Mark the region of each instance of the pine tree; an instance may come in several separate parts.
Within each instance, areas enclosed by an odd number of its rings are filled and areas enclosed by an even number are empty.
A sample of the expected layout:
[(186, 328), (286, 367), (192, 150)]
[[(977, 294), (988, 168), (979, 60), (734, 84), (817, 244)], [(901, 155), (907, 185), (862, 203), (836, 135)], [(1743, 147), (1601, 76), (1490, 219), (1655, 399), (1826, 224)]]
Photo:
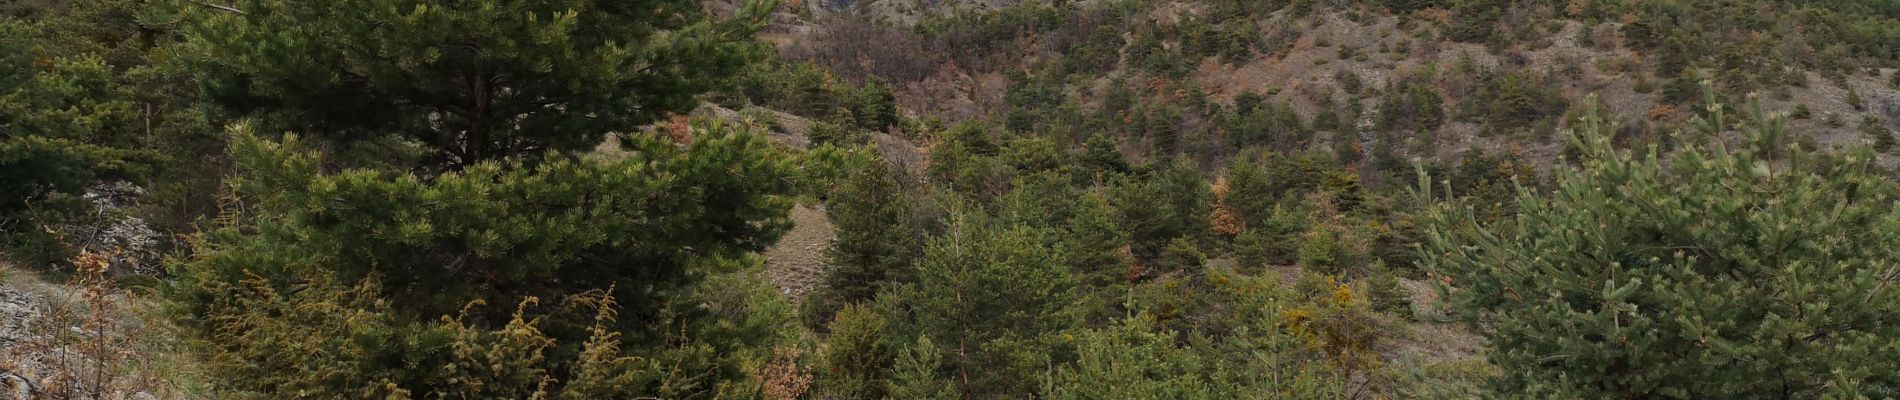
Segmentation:
[(1810, 152), (1788, 145), (1784, 118), (1764, 115), (1757, 102), (1735, 123), (1719, 104), (1695, 119), (1701, 135), (1717, 135), (1726, 127), (1738, 128), (1744, 145), (1690, 144), (1665, 157), (1652, 148), (1634, 152), (1615, 151), (1608, 144), (1616, 129), (1592, 109), (1569, 137), (1584, 153), (1580, 166), (1559, 168), (1550, 197), (1520, 195), (1513, 219), (1479, 224), (1463, 213), (1442, 210), (1433, 216), (1423, 253), (1423, 266), (1449, 279), (1454, 309), (1485, 322), (1493, 363), (1510, 373), (1497, 378), (1495, 390), (1534, 396), (1583, 397), (1765, 398), (1878, 397), (1900, 389), (1900, 372), (1886, 366), (1900, 364), (1899, 291), (1887, 284), (1900, 260), (1890, 250), (1900, 238), (1893, 183), (1876, 173), (1864, 148), (1839, 158)]
[(88, 215), (93, 206), (82, 198), (85, 188), (100, 180), (141, 180), (150, 175), (161, 159), (159, 153), (140, 149), (134, 100), (99, 53), (76, 51), (72, 54), (53, 55), (38, 50), (57, 40), (40, 38), (47, 35), (62, 36), (73, 32), (8, 20), (0, 22), (0, 246), (23, 262), (39, 265), (61, 263), (70, 258), (72, 250), (51, 232), (53, 225)]
[(182, 5), (180, 34), (191, 39), (179, 50), (204, 87), (206, 98), (236, 116), (254, 116), (278, 128), (347, 142), (389, 134), (426, 146), (428, 166), (451, 170), (486, 160), (508, 159), (545, 150), (593, 149), (609, 132), (631, 132), (670, 113), (683, 113), (697, 105), (696, 95), (717, 87), (747, 63), (764, 56), (764, 48), (751, 38), (772, 5), (751, 2), (729, 20), (709, 20), (699, 4), (686, 0), (627, 3), (614, 1), (506, 2), (467, 0), (424, 4), (395, 0), (349, 0), (339, 1), (247, 0), (219, 6)]
[(1178, 159), (1146, 176), (1132, 177), (1113, 188), (1112, 199), (1130, 232), (1134, 254), (1143, 260), (1153, 260), (1161, 254), (1169, 242), (1184, 237), (1194, 240), (1211, 233), (1208, 216), (1212, 210), (1212, 189), (1197, 169), (1185, 160)]
[[(484, 162), (425, 181), (412, 175), (361, 169), (326, 173), (323, 159), (291, 135), (279, 143), (258, 138), (243, 126), (234, 127), (232, 155), (241, 173), (230, 182), (245, 212), (222, 216), (220, 224), (194, 240), (195, 252), (172, 267), (180, 277), (168, 287), (181, 320), (210, 342), (232, 342), (218, 356), (259, 368), (224, 383), (273, 395), (295, 392), (274, 383), (304, 372), (293, 365), (274, 364), (269, 350), (241, 346), (272, 346), (271, 340), (235, 340), (227, 336), (254, 332), (282, 339), (324, 335), (286, 313), (254, 313), (242, 300), (261, 291), (322, 291), (308, 276), (327, 275), (340, 286), (378, 277), (376, 286), (350, 295), (347, 304), (288, 305), (334, 309), (324, 313), (367, 313), (360, 323), (375, 325), (326, 338), (363, 346), (358, 375), (392, 374), (391, 387), (430, 397), (458, 393), (453, 380), (401, 371), (432, 371), (462, 362), (441, 359), (446, 343), (430, 321), (448, 317), (469, 332), (534, 332), (552, 342), (546, 352), (548, 369), (565, 371), (584, 361), (575, 359), (598, 333), (598, 315), (570, 308), (526, 321), (510, 305), (536, 300), (571, 305), (602, 294), (624, 300), (601, 329), (618, 336), (626, 352), (657, 361), (662, 353), (700, 373), (646, 388), (670, 397), (699, 397), (750, 374), (741, 367), (747, 347), (770, 339), (760, 333), (784, 328), (746, 311), (758, 290), (730, 290), (743, 298), (707, 298), (699, 289), (716, 272), (748, 269), (753, 256), (785, 230), (795, 163), (756, 132), (714, 124), (699, 124), (692, 144), (635, 135), (624, 145), (636, 150), (617, 158), (550, 155), (528, 166), (521, 162)], [(354, 391), (307, 391), (321, 397), (359, 397)], [(384, 385), (372, 379), (354, 382), (351, 390)], [(360, 320), (343, 314), (326, 320)], [(217, 322), (244, 320), (233, 328)]]
[(1373, 265), (1368, 268), (1369, 274), (1365, 280), (1366, 284), (1366, 296), (1374, 309), (1381, 312), (1392, 313), (1402, 318), (1411, 318), (1413, 314), (1411, 309), (1412, 301), (1409, 293), (1402, 288), (1398, 279), (1383, 263), (1375, 260)]
[(937, 371), (941, 366), (941, 352), (928, 336), (918, 336), (913, 345), (900, 349), (887, 388), (888, 395), (893, 399), (948, 400), (959, 398), (953, 386), (937, 377)]
[(1063, 235), (1065, 243), (1064, 248), (1069, 255), (1068, 264), (1077, 272), (1085, 276), (1084, 281), (1095, 286), (1106, 286), (1126, 279), (1126, 265), (1116, 257), (1116, 251), (1129, 243), (1129, 235), (1125, 227), (1118, 222), (1115, 212), (1104, 195), (1096, 190), (1083, 195), (1077, 205), (1077, 210), (1066, 224), (1067, 233)]
[(1093, 172), (1100, 174), (1113, 174), (1126, 172), (1129, 167), (1123, 155), (1117, 147), (1115, 142), (1106, 134), (1098, 133), (1089, 136), (1084, 145), (1084, 153), (1081, 157), (1083, 165)]
[(845, 399), (885, 399), (886, 379), (895, 355), (885, 343), (885, 320), (868, 307), (856, 305), (848, 305), (837, 313), (827, 329), (831, 332), (821, 358), (821, 372), (817, 387), (830, 398)]
[(1059, 399), (1200, 399), (1231, 398), (1237, 394), (1220, 392), (1214, 383), (1207, 381), (1199, 368), (1207, 363), (1195, 351), (1174, 346), (1173, 332), (1151, 328), (1144, 318), (1134, 318), (1131, 322), (1102, 331), (1090, 331), (1077, 337), (1078, 358), (1074, 363), (1062, 366), (1054, 373), (1048, 398)]
[(858, 170), (832, 194), (827, 208), (837, 233), (826, 253), (831, 267), (825, 271), (820, 292), (815, 294), (808, 305), (808, 322), (820, 323), (830, 319), (830, 314), (846, 304), (865, 302), (889, 286), (914, 280), (913, 263), (922, 251), (921, 231), (913, 228), (911, 199), (885, 162), (875, 161)]
[(883, 309), (900, 314), (886, 316), (889, 321), (906, 321), (905, 327), (892, 330), (902, 337), (914, 334), (928, 335), (945, 349), (946, 363), (954, 370), (961, 391), (981, 397), (998, 396), (1019, 396), (1032, 393), (1039, 376), (1044, 372), (1058, 332), (1076, 328), (1085, 309), (1076, 304), (1083, 299), (1075, 291), (1077, 276), (1068, 268), (1051, 232), (1020, 226), (993, 226), (978, 215), (954, 214), (947, 232), (931, 242), (918, 264), (919, 280), (889, 295), (897, 305)]

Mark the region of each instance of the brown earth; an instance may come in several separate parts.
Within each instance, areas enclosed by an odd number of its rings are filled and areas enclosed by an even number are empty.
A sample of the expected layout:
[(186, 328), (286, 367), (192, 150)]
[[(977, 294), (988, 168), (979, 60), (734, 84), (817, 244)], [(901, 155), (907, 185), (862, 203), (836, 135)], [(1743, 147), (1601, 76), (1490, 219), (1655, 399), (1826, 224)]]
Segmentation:
[(826, 251), (834, 237), (833, 226), (827, 218), (825, 211), (818, 206), (798, 205), (792, 211), (793, 228), (765, 253), (767, 260), (765, 271), (768, 279), (779, 288), (781, 294), (794, 301), (800, 301), (817, 286), (827, 265)]

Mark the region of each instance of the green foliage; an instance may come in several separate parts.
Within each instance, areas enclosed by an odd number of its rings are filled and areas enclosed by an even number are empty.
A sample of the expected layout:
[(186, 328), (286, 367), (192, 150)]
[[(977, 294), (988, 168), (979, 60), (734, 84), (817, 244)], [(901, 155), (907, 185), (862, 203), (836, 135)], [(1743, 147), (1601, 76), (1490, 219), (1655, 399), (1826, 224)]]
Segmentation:
[(1435, 72), (1428, 69), (1424, 71), (1408, 74), (1393, 80), (1380, 104), (1379, 113), (1379, 124), (1382, 129), (1393, 130), (1434, 131), (1444, 122), (1444, 100), (1431, 81)]
[(1465, 199), (1477, 217), (1489, 221), (1509, 216), (1520, 186), (1536, 188), (1536, 176), (1532, 166), (1513, 153), (1494, 154), (1480, 150), (1474, 150), (1462, 155), (1456, 167), (1449, 171), (1443, 188), (1446, 195)]
[(824, 120), (812, 122), (807, 135), (813, 145), (829, 145), (847, 147), (861, 145), (869, 142), (871, 138), (869, 134), (855, 125), (848, 110), (840, 109)]
[(1032, 39), (1036, 33), (1054, 30), (1076, 10), (1062, 4), (1037, 3), (1021, 3), (989, 10), (975, 9), (964, 9), (919, 20), (914, 29), (927, 39), (944, 48), (966, 49), (968, 53), (955, 55), (955, 60), (962, 65), (994, 65), (1009, 59), (1022, 43)]
[(1303, 237), (1297, 254), (1300, 266), (1304, 269), (1330, 275), (1339, 275), (1350, 274), (1356, 276), (1363, 275), (1365, 264), (1371, 261), (1368, 252), (1369, 245), (1365, 234), (1347, 226), (1342, 221), (1318, 224), (1307, 230)]
[(1879, 396), (1900, 387), (1900, 375), (1878, 366), (1898, 363), (1900, 330), (1889, 311), (1900, 306), (1900, 293), (1883, 283), (1896, 260), (1887, 250), (1900, 235), (1894, 224), (1893, 183), (1872, 171), (1870, 154), (1861, 150), (1839, 159), (1787, 147), (1784, 120), (1764, 115), (1756, 104), (1736, 124), (1720, 106), (1695, 119), (1701, 135), (1716, 135), (1724, 126), (1735, 126), (1744, 140), (1740, 147), (1689, 143), (1667, 158), (1651, 150), (1633, 154), (1612, 150), (1608, 141), (1615, 129), (1592, 111), (1570, 136), (1585, 153), (1580, 166), (1559, 169), (1554, 190), (1548, 197), (1523, 196), (1515, 204), (1517, 218), (1478, 224), (1454, 211), (1434, 214), (1425, 246), (1424, 265), (1454, 282), (1450, 292), (1453, 308), (1485, 321), (1494, 363), (1507, 373), (1493, 387), (1505, 393), (1566, 397), (1733, 397), (1778, 392), (1796, 398)]
[(1168, 243), (1160, 255), (1153, 264), (1159, 272), (1190, 270), (1203, 266), (1208, 256), (1196, 245), (1186, 238), (1178, 237)]
[(885, 341), (885, 320), (868, 307), (849, 305), (839, 311), (828, 327), (831, 334), (821, 356), (820, 369), (826, 372), (816, 384), (820, 391), (831, 398), (844, 399), (881, 399), (886, 397), (887, 375), (897, 354), (890, 349)]
[(1169, 243), (1178, 238), (1186, 238), (1193, 240), (1209, 233), (1212, 194), (1209, 185), (1196, 169), (1183, 159), (1163, 166), (1148, 175), (1132, 177), (1111, 189), (1111, 198), (1131, 236), (1133, 254), (1141, 260), (1153, 260), (1160, 256)]
[[(701, 398), (693, 378), (680, 369), (716, 368), (714, 349), (699, 343), (684, 343), (641, 357), (621, 354), (619, 336), (610, 329), (616, 304), (604, 291), (577, 297), (571, 307), (594, 311), (593, 322), (585, 326), (586, 339), (578, 354), (560, 352), (547, 331), (550, 322), (526, 313), (538, 301), (525, 298), (505, 324), (489, 329), (468, 324), (466, 313), (444, 316), (435, 321), (416, 321), (399, 316), (377, 294), (382, 291), (374, 277), (355, 284), (341, 285), (328, 273), (308, 269), (298, 289), (286, 291), (260, 278), (243, 281), (236, 295), (213, 304), (212, 319), (205, 321), (218, 333), (210, 360), (231, 397), (272, 398), (286, 394), (402, 398), (416, 397), (535, 398), (588, 399), (660, 394)], [(468, 308), (482, 307), (478, 300)]]
[(1141, 119), (1141, 123), (1138, 127), (1150, 144), (1152, 153), (1155, 157), (1168, 158), (1180, 152), (1183, 148), (1183, 134), (1181, 125), (1182, 111), (1179, 107), (1165, 106), (1157, 106), (1148, 109)]
[(808, 321), (816, 324), (831, 318), (831, 313), (844, 305), (868, 301), (880, 291), (891, 286), (914, 279), (913, 263), (922, 253), (922, 232), (913, 225), (912, 198), (883, 161), (876, 161), (854, 173), (831, 194), (827, 210), (836, 230), (836, 235), (826, 253), (830, 267), (824, 272), (821, 288), (806, 302)]
[(1334, 167), (1323, 155), (1311, 152), (1299, 153), (1262, 153), (1244, 154), (1227, 168), (1226, 176), (1229, 192), (1224, 201), (1248, 226), (1259, 226), (1272, 225), (1266, 222), (1274, 214), (1276, 209), (1320, 189), (1327, 173)]
[(887, 386), (887, 392), (891, 399), (948, 400), (959, 398), (952, 385), (937, 378), (938, 370), (942, 364), (941, 352), (927, 335), (917, 337), (913, 346), (902, 347), (898, 352), (893, 370)]
[(896, 106), (896, 98), (890, 85), (881, 78), (874, 77), (869, 79), (862, 85), (853, 87), (843, 94), (842, 109), (848, 110), (852, 121), (858, 129), (881, 132), (898, 125), (900, 121)]
[(1845, 102), (1856, 111), (1864, 110), (1865, 106), (1859, 93), (1851, 85), (1846, 88), (1847, 92)]
[(943, 141), (932, 147), (930, 163), (926, 172), (932, 181), (942, 183), (960, 193), (982, 199), (999, 195), (1007, 183), (1007, 177), (997, 157), (1002, 151), (987, 128), (973, 124), (961, 124), (944, 133)]
[(1885, 153), (1891, 150), (1898, 140), (1894, 136), (1894, 132), (1883, 125), (1878, 118), (1871, 116), (1866, 116), (1861, 123), (1859, 128), (1862, 134), (1866, 135), (1871, 142), (1873, 150), (1877, 152)]
[[(751, 253), (772, 242), (785, 227), (795, 159), (782, 156), (758, 134), (713, 124), (700, 124), (690, 145), (635, 135), (622, 141), (634, 150), (618, 158), (549, 155), (535, 164), (482, 162), (423, 182), (412, 175), (363, 170), (323, 173), (321, 158), (302, 149), (293, 135), (280, 144), (260, 139), (241, 126), (234, 129), (232, 154), (242, 174), (231, 183), (243, 210), (231, 210), (221, 225), (198, 238), (196, 252), (173, 267), (180, 276), (169, 288), (181, 317), (208, 339), (246, 333), (293, 338), (312, 334), (305, 325), (233, 305), (260, 291), (290, 292), (315, 275), (333, 275), (333, 287), (380, 276), (372, 287), (355, 289), (347, 304), (323, 307), (346, 313), (322, 318), (352, 319), (351, 314), (378, 315), (386, 321), (350, 340), (372, 349), (389, 342), (417, 346), (413, 350), (364, 354), (376, 362), (351, 368), (361, 374), (399, 374), (402, 369), (436, 370), (444, 342), (421, 341), (434, 328), (422, 322), (446, 315), (471, 330), (515, 330), (513, 313), (469, 304), (518, 304), (535, 298), (564, 303), (596, 293), (627, 300), (604, 330), (622, 337), (636, 354), (674, 348), (695, 360), (694, 374), (664, 385), (673, 397), (707, 397), (747, 373), (738, 363), (755, 326), (716, 306), (735, 302), (700, 298), (694, 286), (713, 273), (741, 269)], [(531, 323), (550, 340), (548, 369), (565, 371), (578, 361), (595, 315), (558, 311)], [(302, 373), (291, 365), (261, 368), (228, 383), (238, 389), (280, 394), (288, 388), (272, 382)], [(393, 377), (395, 388), (416, 393), (455, 393), (448, 379)], [(260, 364), (269, 353), (235, 348), (225, 356)], [(679, 348), (682, 333), (705, 334), (706, 341)], [(234, 319), (244, 319), (238, 329), (197, 322)], [(238, 339), (236, 346), (269, 345)], [(627, 388), (658, 393), (659, 387)]]
[(178, 52), (189, 62), (208, 99), (234, 115), (255, 116), (275, 127), (346, 141), (391, 134), (429, 148), (427, 165), (453, 170), (488, 160), (532, 159), (540, 149), (570, 151), (594, 148), (610, 132), (630, 132), (669, 113), (684, 112), (697, 105), (696, 95), (717, 88), (744, 65), (765, 55), (763, 47), (750, 37), (771, 7), (765, 3), (749, 4), (729, 20), (710, 20), (695, 2), (675, 0), (639, 4), (599, 1), (553, 3), (460, 1), (448, 4), (414, 4), (393, 0), (356, 0), (320, 3), (277, 0), (245, 0), (228, 5), (237, 12), (194, 4), (177, 3), (181, 34), (190, 38)]
[(1231, 393), (1218, 392), (1213, 383), (1207, 381), (1200, 371), (1208, 362), (1192, 349), (1179, 347), (1174, 344), (1172, 332), (1162, 331), (1157, 332), (1143, 324), (1144, 319), (1136, 318), (1129, 324), (1102, 331), (1091, 331), (1077, 338), (1078, 361), (1057, 370), (1051, 384), (1053, 390), (1049, 398), (1058, 399), (1222, 399), (1233, 398)]
[[(1327, 399), (1343, 397), (1339, 371), (1313, 354), (1301, 338), (1288, 331), (1281, 317), (1290, 296), (1277, 286), (1278, 276), (1250, 276), (1213, 268), (1192, 276), (1203, 285), (1180, 291), (1196, 307), (1177, 311), (1198, 314), (1171, 318), (1145, 310), (1105, 327), (1074, 333), (1075, 361), (1058, 365), (1048, 381), (1047, 397), (1066, 399), (1143, 398), (1224, 399)], [(1173, 330), (1161, 324), (1162, 320), (1199, 321), (1188, 330)], [(1171, 280), (1147, 285), (1174, 285), (1182, 280)]]
[(1530, 127), (1535, 123), (1556, 117), (1563, 112), (1566, 104), (1555, 87), (1548, 83), (1546, 78), (1534, 75), (1524, 70), (1515, 70), (1489, 76), (1483, 89), (1486, 94), (1477, 101), (1468, 103), (1466, 112), (1477, 115), (1486, 125), (1486, 129), (1493, 132), (1510, 132)]
[(1412, 314), (1412, 300), (1410, 294), (1401, 287), (1398, 278), (1382, 265), (1376, 265), (1370, 268), (1372, 272), (1366, 279), (1366, 296), (1375, 310), (1382, 312), (1395, 314), (1403, 318), (1410, 318)]
[(1266, 104), (1264, 98), (1252, 93), (1244, 93), (1236, 97), (1233, 112), (1225, 116), (1220, 122), (1220, 127), (1226, 134), (1230, 145), (1241, 148), (1257, 145), (1271, 145), (1277, 148), (1299, 148), (1312, 140), (1313, 132), (1288, 103)]
[(1453, 15), (1451, 24), (1444, 29), (1445, 38), (1455, 41), (1478, 43), (1487, 43), (1498, 39), (1500, 17), (1508, 3), (1500, 0), (1466, 0), (1455, 2), (1449, 9)]
[(905, 326), (891, 330), (899, 336), (928, 335), (934, 342), (956, 345), (945, 362), (957, 377), (962, 392), (986, 396), (1006, 396), (1033, 393), (1035, 383), (1049, 363), (1057, 333), (1075, 328), (1081, 320), (1083, 310), (1076, 289), (1078, 276), (1071, 271), (1048, 232), (1022, 226), (994, 226), (974, 219), (980, 216), (955, 214), (946, 234), (931, 241), (918, 265), (919, 280), (914, 284), (904, 286), (889, 295), (897, 303), (888, 308), (886, 319)]
[(1284, 260), (1284, 254), (1292, 252), (1283, 244), (1259, 229), (1248, 229), (1235, 236), (1234, 250), (1236, 255), (1236, 261), (1243, 267), (1257, 267)]
[(1124, 156), (1117, 147), (1116, 143), (1108, 135), (1097, 133), (1089, 136), (1084, 145), (1084, 149), (1079, 161), (1084, 167), (1097, 174), (1123, 173), (1129, 170), (1129, 166)]
[(1685, 70), (1674, 79), (1670, 80), (1662, 89), (1661, 95), (1663, 101), (1672, 104), (1692, 104), (1696, 101), (1702, 99), (1700, 90), (1702, 79), (1700, 75), (1690, 70)]
[(57, 225), (79, 219), (91, 213), (93, 205), (83, 199), (84, 189), (98, 181), (125, 180), (141, 181), (150, 175), (163, 158), (157, 152), (140, 149), (139, 115), (129, 89), (115, 77), (115, 71), (96, 52), (62, 56), (35, 53), (33, 48), (47, 44), (35, 36), (60, 34), (59, 29), (0, 20), (0, 96), (0, 194), (0, 239), (0, 248), (18, 261), (34, 265), (63, 264), (73, 251), (61, 239)]
[[(807, 117), (829, 117), (841, 107), (840, 92), (845, 90), (835, 77), (822, 67), (809, 63), (760, 63), (751, 65), (736, 77), (736, 96), (742, 96), (745, 102)], [(736, 100), (726, 103), (730, 108), (744, 105)]]

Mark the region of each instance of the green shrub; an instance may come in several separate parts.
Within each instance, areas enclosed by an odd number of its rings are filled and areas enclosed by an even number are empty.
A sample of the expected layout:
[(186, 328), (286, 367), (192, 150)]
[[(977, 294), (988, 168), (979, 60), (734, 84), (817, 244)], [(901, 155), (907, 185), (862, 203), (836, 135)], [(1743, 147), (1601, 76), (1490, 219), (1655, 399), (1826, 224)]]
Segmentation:
[(1858, 92), (1851, 85), (1846, 87), (1846, 95), (1845, 102), (1856, 111), (1864, 110), (1864, 104), (1861, 97)]
[(1869, 138), (1875, 151), (1883, 153), (1889, 152), (1897, 142), (1893, 132), (1883, 125), (1878, 118), (1871, 116), (1865, 116), (1860, 125), (1860, 131)]
[(1412, 302), (1410, 293), (1400, 286), (1398, 277), (1381, 265), (1376, 265), (1370, 268), (1373, 272), (1365, 279), (1366, 285), (1366, 294), (1375, 310), (1386, 313), (1391, 313), (1407, 319), (1412, 318)]
[(1047, 363), (1055, 347), (1056, 333), (1076, 328), (1084, 314), (1080, 305), (1084, 298), (1076, 290), (1081, 277), (1073, 274), (1046, 231), (1024, 226), (993, 226), (978, 215), (952, 214), (948, 234), (932, 240), (918, 264), (919, 280), (879, 297), (893, 303), (882, 307), (897, 336), (927, 335), (936, 343), (957, 343), (956, 351), (943, 360), (957, 375), (959, 390), (984, 396), (1011, 397), (1035, 392), (1037, 377), (1046, 374)]
[(903, 399), (934, 400), (950, 400), (959, 398), (953, 385), (937, 378), (938, 370), (942, 365), (941, 353), (928, 336), (918, 336), (913, 345), (899, 348), (891, 377), (887, 383), (886, 393), (892, 398)]
[[(1593, 109), (1571, 135), (1583, 150), (1582, 164), (1558, 169), (1556, 190), (1546, 196), (1519, 198), (1513, 219), (1474, 224), (1451, 206), (1433, 214), (1423, 254), (1426, 268), (1451, 279), (1452, 309), (1486, 322), (1480, 331), (1490, 337), (1491, 361), (1508, 373), (1497, 377), (1493, 388), (1512, 395), (1572, 397), (1731, 397), (1778, 393), (1794, 398), (1877, 397), (1900, 388), (1900, 372), (1879, 366), (1898, 364), (1900, 327), (1889, 310), (1900, 308), (1900, 292), (1885, 288), (1882, 275), (1899, 260), (1889, 250), (1900, 237), (1893, 201), (1894, 184), (1871, 169), (1872, 155), (1862, 149), (1840, 158), (1788, 149), (1784, 121), (1762, 115), (1757, 104), (1735, 125), (1720, 108), (1696, 119), (1702, 135), (1715, 137), (1717, 127), (1736, 126), (1744, 140), (1740, 146), (1685, 144), (1667, 158), (1655, 152), (1620, 152), (1608, 143), (1615, 130)], [(1831, 204), (1828, 213), (1814, 213), (1814, 204)]]
[(1444, 100), (1431, 82), (1434, 72), (1429, 69), (1423, 71), (1405, 75), (1394, 80), (1381, 102), (1379, 110), (1379, 124), (1381, 129), (1394, 130), (1431, 131), (1437, 129), (1444, 121)]
[(483, 161), (531, 158), (543, 150), (578, 151), (595, 148), (609, 134), (635, 131), (672, 113), (686, 113), (699, 104), (699, 95), (721, 87), (728, 78), (767, 55), (765, 45), (752, 37), (764, 24), (769, 7), (744, 6), (726, 20), (710, 19), (681, 0), (671, 0), (647, 7), (623, 7), (605, 3), (491, 3), (485, 5), (426, 7), (377, 1), (324, 4), (295, 1), (256, 1), (243, 4), (244, 12), (184, 12), (172, 14), (185, 41), (174, 52), (204, 90), (204, 99), (232, 115), (255, 117), (278, 128), (346, 142), (379, 137), (399, 138), (429, 150), (424, 164), (435, 171), (454, 170)]
[[(243, 125), (232, 129), (232, 155), (241, 173), (230, 182), (246, 213), (227, 216), (197, 240), (193, 255), (172, 267), (179, 276), (167, 289), (182, 320), (211, 345), (233, 389), (271, 394), (299, 392), (344, 397), (369, 395), (364, 390), (406, 392), (422, 396), (524, 397), (540, 383), (535, 369), (490, 368), (492, 362), (526, 363), (551, 371), (570, 371), (597, 356), (609, 363), (646, 363), (672, 351), (704, 374), (682, 377), (610, 368), (644, 377), (620, 383), (617, 392), (694, 398), (745, 379), (742, 355), (783, 326), (731, 322), (717, 316), (745, 315), (746, 305), (732, 306), (736, 313), (718, 313), (720, 305), (740, 302), (705, 298), (698, 285), (715, 272), (737, 270), (785, 229), (794, 162), (759, 135), (714, 124), (701, 124), (691, 145), (653, 136), (630, 136), (621, 144), (634, 150), (619, 157), (546, 156), (537, 162), (486, 162), (424, 180), (413, 175), (362, 169), (325, 173), (323, 161), (290, 135), (281, 143), (256, 138)], [(468, 374), (508, 373), (506, 381), (484, 388), (457, 377), (459, 365), (476, 369)], [(507, 307), (535, 301), (564, 306), (537, 318)], [(341, 375), (309, 374), (302, 363), (333, 359)], [(631, 359), (595, 343), (609, 339), (625, 342)], [(285, 358), (273, 348), (292, 345), (317, 354)], [(451, 350), (476, 352), (459, 361)], [(575, 388), (570, 380), (546, 389)], [(609, 308), (603, 298), (625, 300)], [(772, 320), (791, 314), (779, 308)]]
[(1160, 271), (1191, 271), (1203, 266), (1207, 258), (1206, 254), (1193, 242), (1185, 238), (1176, 238), (1170, 242), (1153, 265)]
[(855, 305), (846, 305), (828, 325), (830, 335), (821, 354), (819, 365), (824, 374), (820, 374), (816, 385), (819, 391), (830, 398), (843, 399), (886, 399), (887, 377), (897, 354), (888, 347), (883, 317), (866, 307)]
[(869, 301), (880, 291), (914, 279), (913, 263), (921, 255), (923, 235), (912, 221), (914, 201), (893, 171), (880, 159), (855, 171), (828, 196), (826, 210), (837, 232), (825, 252), (829, 267), (822, 273), (820, 285), (805, 304), (806, 323), (815, 327), (832, 320), (832, 313), (846, 305)]

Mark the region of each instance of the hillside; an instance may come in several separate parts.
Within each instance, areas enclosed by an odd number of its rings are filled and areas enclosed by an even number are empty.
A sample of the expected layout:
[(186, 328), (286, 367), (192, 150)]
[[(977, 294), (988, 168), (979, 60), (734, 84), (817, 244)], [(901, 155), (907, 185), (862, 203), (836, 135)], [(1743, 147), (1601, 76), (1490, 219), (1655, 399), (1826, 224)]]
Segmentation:
[(497, 1), (483, 0), (0, 0), (0, 399), (302, 398), (797, 399), (1885, 399), (1900, 393), (1900, 189), (1900, 4), (1892, 0), (805, 0)]
[[(1293, 147), (1333, 148), (1356, 142), (1362, 154), (1387, 147), (1399, 157), (1456, 160), (1464, 151), (1515, 152), (1542, 165), (1561, 153), (1565, 113), (1593, 96), (1629, 130), (1627, 140), (1653, 140), (1681, 126), (1700, 109), (1696, 82), (1714, 78), (1724, 96), (1760, 93), (1769, 112), (1799, 112), (1792, 126), (1814, 144), (1834, 148), (1877, 141), (1861, 125), (1900, 129), (1900, 99), (1890, 47), (1874, 40), (1884, 56), (1863, 55), (1807, 37), (1800, 31), (1853, 29), (1843, 26), (1761, 21), (1672, 10), (1674, 6), (1579, 2), (1585, 8), (1531, 3), (1503, 8), (1493, 21), (1511, 28), (1497, 38), (1463, 38), (1461, 20), (1465, 13), (1440, 8), (1401, 13), (1373, 5), (1276, 9), (1268, 3), (1252, 7), (1216, 2), (1115, 2), (1021, 3), (876, 1), (853, 4), (806, 2), (779, 16), (767, 33), (787, 61), (816, 63), (851, 81), (875, 77), (891, 84), (900, 108), (919, 118), (940, 118), (947, 122), (1017, 118), (1010, 113), (1029, 113), (1073, 126), (1011, 126), (1012, 130), (1107, 131), (1144, 146), (1126, 149), (1138, 157), (1152, 154), (1154, 127), (1118, 128), (1121, 124), (1165, 124), (1182, 133), (1177, 152), (1209, 160), (1225, 159), (1222, 141), (1233, 142), (1233, 127), (1217, 121), (1234, 112), (1236, 98), (1251, 92), (1268, 104), (1285, 104), (1312, 133), (1290, 140)], [(1429, 126), (1391, 126), (1379, 123), (1382, 114), (1418, 111), (1383, 109), (1408, 83), (1409, 76), (1436, 94), (1443, 119)], [(1704, 41), (1691, 51), (1628, 36), (1675, 14), (1694, 23), (1673, 34)], [(1158, 111), (1177, 117), (1163, 122), (1142, 121)], [(1117, 106), (1129, 103), (1175, 106), (1161, 109)], [(1521, 103), (1506, 105), (1489, 101), (1502, 97)], [(1883, 165), (1893, 166), (1892, 154), (1881, 155)]]

